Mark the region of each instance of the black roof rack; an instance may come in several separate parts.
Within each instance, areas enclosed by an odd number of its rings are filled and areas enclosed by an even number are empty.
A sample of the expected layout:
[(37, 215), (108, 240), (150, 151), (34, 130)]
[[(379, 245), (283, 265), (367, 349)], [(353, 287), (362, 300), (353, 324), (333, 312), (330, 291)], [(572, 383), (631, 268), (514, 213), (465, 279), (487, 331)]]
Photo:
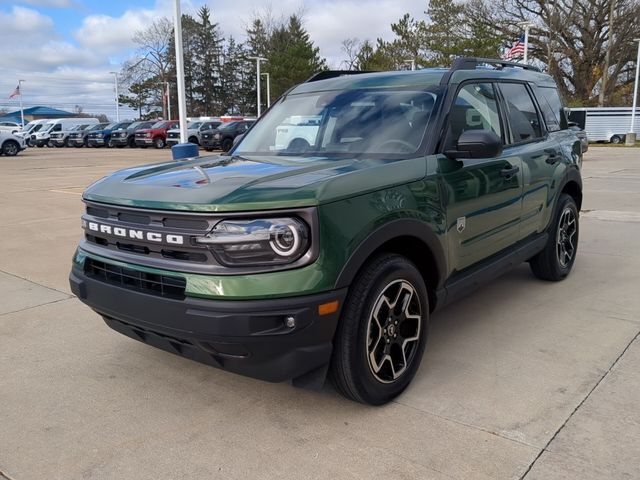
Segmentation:
[(313, 75), (303, 83), (306, 83), (334, 78), (341, 76), (350, 75), (354, 75), (368, 73), (373, 73), (370, 71), (365, 71), (343, 70), (328, 70), (324, 71), (321, 71)]
[(494, 65), (499, 69), (506, 67), (511, 67), (540, 72), (538, 68), (530, 65), (521, 63), (497, 59), (474, 57), (457, 57), (454, 61), (451, 67), (442, 78), (440, 83), (443, 85), (448, 84), (449, 81), (454, 72), (461, 70), (475, 70), (481, 64)]

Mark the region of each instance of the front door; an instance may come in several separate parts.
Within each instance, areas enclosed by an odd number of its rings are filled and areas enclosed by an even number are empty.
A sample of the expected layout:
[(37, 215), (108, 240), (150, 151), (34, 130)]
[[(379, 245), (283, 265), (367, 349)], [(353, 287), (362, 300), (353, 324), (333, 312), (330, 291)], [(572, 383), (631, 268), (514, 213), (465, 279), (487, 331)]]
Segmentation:
[[(448, 228), (448, 243), (451, 272), (460, 271), (518, 242), (521, 212), (521, 203), (523, 187), (521, 158), (504, 153), (499, 156), (483, 159), (451, 159), (441, 155), (438, 163), (443, 185)], [(504, 139), (505, 134), (501, 119), (495, 87), (492, 83), (468, 83), (461, 87), (451, 108), (444, 144), (444, 150), (454, 149), (458, 138), (464, 131), (476, 129), (492, 131)]]

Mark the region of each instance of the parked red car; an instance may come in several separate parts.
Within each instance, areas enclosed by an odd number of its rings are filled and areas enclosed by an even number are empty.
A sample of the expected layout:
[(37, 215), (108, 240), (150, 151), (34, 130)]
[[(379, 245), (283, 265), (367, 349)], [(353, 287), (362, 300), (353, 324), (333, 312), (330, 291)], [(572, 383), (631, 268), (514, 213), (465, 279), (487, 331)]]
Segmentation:
[(162, 120), (157, 122), (149, 128), (136, 131), (135, 136), (135, 142), (138, 147), (145, 148), (153, 145), (156, 149), (165, 148), (167, 136), (167, 131), (174, 128), (179, 128), (179, 120)]

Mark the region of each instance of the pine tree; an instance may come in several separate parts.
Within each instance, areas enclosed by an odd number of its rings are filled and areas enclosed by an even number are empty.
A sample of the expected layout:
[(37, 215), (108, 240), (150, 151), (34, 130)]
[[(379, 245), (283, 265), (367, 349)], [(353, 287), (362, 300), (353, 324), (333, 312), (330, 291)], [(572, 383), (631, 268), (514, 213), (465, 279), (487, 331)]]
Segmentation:
[(267, 66), (271, 79), (272, 98), (277, 98), (291, 87), (304, 81), (317, 72), (327, 68), (325, 60), (319, 56), (319, 48), (314, 45), (300, 18), (296, 15), (292, 15), (286, 25), (282, 25), (274, 30), (269, 41), (270, 50), (266, 55), (268, 59)]
[(223, 87), (221, 78), (222, 70), (224, 40), (218, 24), (212, 22), (210, 9), (205, 5), (198, 12), (198, 33), (195, 40), (196, 61), (193, 67), (194, 79), (192, 86), (195, 98), (195, 108), (194, 113), (198, 115), (220, 115), (224, 113), (223, 100)]

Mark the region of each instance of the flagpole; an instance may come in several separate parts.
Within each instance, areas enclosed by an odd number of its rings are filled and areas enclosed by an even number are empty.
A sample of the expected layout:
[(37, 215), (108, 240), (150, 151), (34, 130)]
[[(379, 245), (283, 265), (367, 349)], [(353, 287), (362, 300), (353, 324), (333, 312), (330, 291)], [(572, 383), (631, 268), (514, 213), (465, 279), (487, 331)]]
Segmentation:
[(524, 28), (525, 33), (524, 44), (524, 56), (523, 61), (526, 65), (528, 62), (528, 54), (529, 36), (529, 32), (530, 28), (535, 25), (533, 23), (528, 21), (523, 21), (525, 22), (519, 22), (518, 25)]
[(24, 129), (24, 114), (23, 103), (22, 88), (21, 84), (26, 80), (20, 79), (19, 80), (18, 87), (19, 91), (20, 103), (21, 119), (22, 129)]

